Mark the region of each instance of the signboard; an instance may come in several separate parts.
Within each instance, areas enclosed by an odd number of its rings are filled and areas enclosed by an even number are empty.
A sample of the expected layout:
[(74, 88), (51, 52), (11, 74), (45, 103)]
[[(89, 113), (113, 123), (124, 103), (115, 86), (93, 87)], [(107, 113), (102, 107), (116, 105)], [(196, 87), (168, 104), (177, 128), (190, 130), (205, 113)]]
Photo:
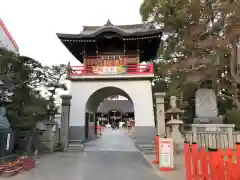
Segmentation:
[(8, 133), (7, 137), (6, 150), (9, 150), (10, 146), (10, 141), (11, 135), (12, 134)]
[(159, 145), (160, 146), (159, 151), (159, 164), (160, 170), (165, 171), (169, 171), (173, 169), (174, 168), (173, 155), (173, 143), (172, 139), (168, 138), (160, 138)]
[(99, 74), (121, 74), (126, 72), (126, 68), (123, 66), (104, 66), (102, 67), (95, 67), (93, 70), (94, 73)]

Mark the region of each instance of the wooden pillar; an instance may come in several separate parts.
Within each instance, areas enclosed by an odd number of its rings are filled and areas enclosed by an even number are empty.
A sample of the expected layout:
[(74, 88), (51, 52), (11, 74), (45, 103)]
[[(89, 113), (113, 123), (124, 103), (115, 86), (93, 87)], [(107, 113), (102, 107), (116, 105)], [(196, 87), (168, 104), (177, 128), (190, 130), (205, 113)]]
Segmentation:
[(82, 54), (83, 52), (83, 61), (85, 66), (88, 65), (88, 62), (86, 62), (85, 55), (86, 54), (85, 49), (85, 45), (84, 43), (84, 48)]
[(123, 60), (122, 64), (124, 65), (128, 64), (126, 62), (126, 45), (124, 41), (124, 53)]
[(137, 64), (141, 63), (140, 62), (140, 58), (139, 47), (139, 40), (137, 38)]
[(96, 59), (97, 63), (96, 66), (99, 66), (100, 64), (98, 57), (99, 54), (98, 47), (96, 44)]

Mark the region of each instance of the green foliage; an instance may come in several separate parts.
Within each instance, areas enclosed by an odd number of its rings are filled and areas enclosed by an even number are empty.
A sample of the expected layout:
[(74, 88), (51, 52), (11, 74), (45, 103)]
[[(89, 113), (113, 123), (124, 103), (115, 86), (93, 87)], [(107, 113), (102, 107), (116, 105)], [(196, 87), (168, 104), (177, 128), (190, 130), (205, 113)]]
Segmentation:
[(55, 104), (55, 99), (57, 94), (58, 96), (58, 90), (66, 91), (67, 89), (66, 83), (65, 81), (69, 72), (69, 65), (61, 64), (59, 65), (47, 66), (43, 67), (44, 77), (44, 82), (43, 84), (47, 91), (45, 94), (46, 98), (48, 101), (48, 103), (46, 107), (45, 108), (49, 117), (50, 117), (56, 114), (58, 110)]
[[(217, 94), (221, 94), (220, 98), (222, 101), (231, 100), (238, 109), (240, 109), (240, 104), (237, 84), (240, 84), (240, 69), (237, 65), (237, 48), (238, 38), (240, 34), (240, 7), (238, 1), (224, 1), (220, 0), (206, 1), (195, 0), (191, 1), (185, 0), (144, 0), (140, 8), (140, 12), (142, 16), (143, 21), (149, 21), (158, 26), (162, 27), (165, 34), (159, 50), (159, 57), (162, 61), (156, 68), (164, 71), (164, 73), (158, 72), (162, 79), (168, 79), (168, 94), (180, 97), (183, 92), (184, 95), (188, 94), (188, 86), (191, 84), (198, 86), (208, 80), (212, 80), (212, 87)], [(226, 66), (228, 70), (226, 71)]]
[(61, 143), (57, 143), (54, 149), (55, 152), (63, 152), (64, 148), (64, 147)]
[[(56, 110), (54, 102), (54, 97), (58, 88), (66, 89), (65, 85), (60, 83), (60, 80), (64, 80), (68, 72), (66, 65), (58, 65), (50, 67), (43, 67), (42, 64), (31, 58), (25, 56), (21, 56), (8, 51), (0, 47), (0, 79), (3, 83), (1, 89), (3, 89), (0, 95), (0, 101), (11, 101), (7, 106), (8, 111), (7, 114), (9, 120), (12, 127), (21, 127), (28, 128), (35, 127), (36, 122), (49, 118), (49, 113), (50, 109), (53, 116), (56, 112)], [(49, 90), (50, 94), (48, 97), (41, 92), (45, 89)], [(55, 110), (54, 112), (51, 111)]]
[(240, 123), (239, 119), (240, 115), (240, 111), (236, 109), (230, 109), (232, 110), (228, 110), (226, 113), (225, 123), (230, 124), (235, 124), (235, 127), (238, 131), (240, 128)]

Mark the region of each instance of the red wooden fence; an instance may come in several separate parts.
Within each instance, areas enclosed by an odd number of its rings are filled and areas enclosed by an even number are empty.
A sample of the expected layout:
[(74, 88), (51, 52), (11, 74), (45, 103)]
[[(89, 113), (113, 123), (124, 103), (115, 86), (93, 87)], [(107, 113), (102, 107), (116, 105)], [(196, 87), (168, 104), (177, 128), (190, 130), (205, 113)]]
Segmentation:
[(231, 148), (225, 149), (214, 149), (198, 148), (198, 144), (191, 144), (185, 143), (184, 147), (185, 155), (186, 175), (186, 179), (189, 180), (240, 180), (240, 144), (236, 144), (236, 150)]

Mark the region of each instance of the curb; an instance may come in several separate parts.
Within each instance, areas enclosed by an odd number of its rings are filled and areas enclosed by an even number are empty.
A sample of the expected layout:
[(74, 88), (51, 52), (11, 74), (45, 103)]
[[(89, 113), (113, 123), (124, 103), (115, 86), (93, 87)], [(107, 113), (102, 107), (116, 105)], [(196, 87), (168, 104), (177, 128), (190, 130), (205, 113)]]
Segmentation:
[(151, 166), (153, 170), (154, 168), (154, 170), (157, 174), (158, 175), (162, 178), (164, 179), (164, 176), (163, 175), (157, 167), (153, 164), (152, 163), (145, 154), (141, 151), (140, 152), (142, 155), (147, 161)]

